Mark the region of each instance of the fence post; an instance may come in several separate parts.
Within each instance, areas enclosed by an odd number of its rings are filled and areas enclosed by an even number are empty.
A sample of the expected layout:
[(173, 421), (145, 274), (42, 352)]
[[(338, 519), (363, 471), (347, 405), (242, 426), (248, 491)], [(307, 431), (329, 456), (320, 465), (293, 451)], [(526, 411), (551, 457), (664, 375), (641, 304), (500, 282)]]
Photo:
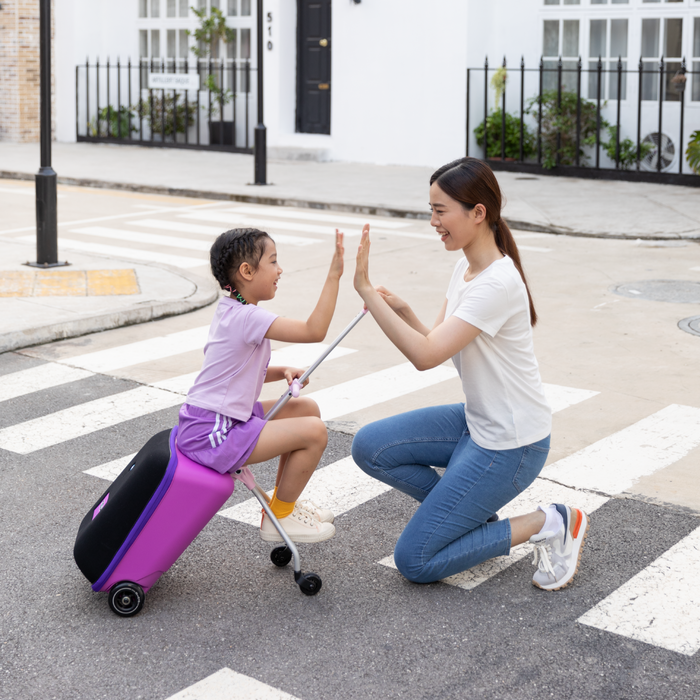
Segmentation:
[(469, 115), (470, 109), (470, 68), (467, 68), (466, 93), (466, 143), (465, 156), (469, 158), (470, 125)]
[(658, 125), (657, 163), (657, 172), (661, 173), (661, 153), (662, 131), (662, 116), (663, 108), (664, 86), (663, 82), (664, 78), (664, 62), (663, 57), (661, 57), (659, 67), (659, 94)]
[(110, 69), (110, 60), (108, 55), (106, 66), (107, 100), (107, 136), (108, 138), (112, 135), (111, 130), (111, 110)]
[(86, 132), (86, 136), (90, 136), (89, 116), (90, 106), (90, 100), (89, 77), (89, 57), (86, 57), (85, 67), (86, 69)]
[(505, 145), (506, 123), (506, 82), (507, 84), (505, 71), (506, 67), (506, 59), (505, 55), (503, 61), (504, 75), (503, 90), (502, 94), (501, 105), (501, 158), (502, 162), (505, 161)]
[(544, 68), (543, 57), (541, 56), (539, 67), (539, 77), (538, 122), (537, 144), (538, 158), (538, 165), (541, 165), (542, 157), (542, 103), (543, 81), (543, 74)]
[(596, 118), (596, 169), (600, 169), (600, 137), (601, 115), (601, 99), (602, 77), (602, 58), (599, 56), (597, 67), (597, 104), (596, 111), (597, 109)]
[(100, 75), (99, 66), (99, 56), (96, 60), (96, 66), (95, 64), (96, 72), (96, 134), (98, 138), (101, 136), (100, 119), (100, 106), (99, 108), (100, 100)]
[(121, 82), (120, 59), (118, 55), (117, 60), (117, 103), (117, 138), (122, 139), (121, 117), (122, 119), (121, 108)]
[(579, 55), (577, 67), (577, 97), (576, 120), (576, 152), (575, 163), (577, 167), (580, 166), (580, 150), (581, 128), (581, 88), (582, 66), (582, 59)]
[(488, 56), (486, 56), (484, 66), (484, 160), (488, 160), (488, 130), (487, 126), (488, 108)]
[(642, 58), (639, 59), (638, 74), (638, 102), (637, 125), (637, 157), (636, 168), (639, 172), (641, 164), (641, 118), (642, 100), (643, 78), (643, 63)]
[(562, 81), (563, 62), (561, 56), (559, 56), (557, 68), (557, 122), (558, 124), (556, 142), (556, 164), (559, 165), (561, 160), (561, 131), (560, 127), (561, 123)]
[(616, 127), (616, 169), (619, 169), (620, 165), (620, 133), (621, 111), (621, 95), (622, 73), (622, 63), (621, 56), (619, 56), (618, 61), (617, 90), (617, 111), (616, 118), (617, 116)]
[[(684, 130), (684, 102), (685, 88), (687, 84), (687, 81), (683, 81), (678, 84), (681, 86), (680, 97), (680, 128), (679, 151), (679, 174), (682, 174), (684, 149), (683, 150)], [(683, 57), (680, 71), (682, 76), (686, 77), (686, 64), (685, 57)]]
[(127, 67), (128, 89), (128, 135), (130, 142), (132, 139), (132, 114), (131, 110), (132, 94), (132, 69), (130, 57), (129, 56)]
[(524, 162), (524, 79), (525, 67), (524, 56), (521, 56), (521, 63), (520, 67), (521, 71), (520, 100), (520, 147), (519, 158), (520, 162)]

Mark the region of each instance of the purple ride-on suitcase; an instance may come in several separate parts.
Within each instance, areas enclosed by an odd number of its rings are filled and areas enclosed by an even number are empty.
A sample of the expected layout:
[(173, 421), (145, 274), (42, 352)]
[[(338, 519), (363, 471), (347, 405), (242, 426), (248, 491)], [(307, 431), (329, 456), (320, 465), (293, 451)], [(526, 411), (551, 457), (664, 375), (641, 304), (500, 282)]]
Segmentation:
[(81, 523), (74, 548), (75, 561), (95, 591), (109, 591), (109, 607), (120, 616), (134, 615), (143, 607), (145, 594), (163, 573), (168, 570), (231, 495), (234, 489), (234, 480), (230, 474), (222, 474), (192, 461), (179, 452), (176, 443), (177, 427), (157, 434), (150, 439), (89, 511)]

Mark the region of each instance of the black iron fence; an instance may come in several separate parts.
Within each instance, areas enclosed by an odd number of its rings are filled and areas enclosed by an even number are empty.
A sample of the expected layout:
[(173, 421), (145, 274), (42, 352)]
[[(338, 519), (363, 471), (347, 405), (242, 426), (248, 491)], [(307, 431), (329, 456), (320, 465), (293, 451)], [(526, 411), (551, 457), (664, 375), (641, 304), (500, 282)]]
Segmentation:
[(631, 69), (625, 59), (592, 59), (588, 61), (542, 58), (537, 68), (526, 68), (524, 58), (516, 68), (507, 67), (505, 58), (500, 66), (491, 67), (486, 59), (484, 67), (467, 69), (466, 153), (487, 159), (494, 169), (612, 179), (640, 180), (700, 186), (698, 152), (700, 148), (700, 63), (694, 62), (690, 71), (685, 61), (672, 62), (640, 60), (636, 69)]
[(78, 141), (103, 142), (152, 146), (220, 150), (247, 153), (253, 153), (254, 111), (256, 107), (254, 68), (246, 61), (215, 59), (188, 61), (189, 60), (142, 60), (138, 63), (126, 62), (86, 63), (76, 67), (76, 133)]

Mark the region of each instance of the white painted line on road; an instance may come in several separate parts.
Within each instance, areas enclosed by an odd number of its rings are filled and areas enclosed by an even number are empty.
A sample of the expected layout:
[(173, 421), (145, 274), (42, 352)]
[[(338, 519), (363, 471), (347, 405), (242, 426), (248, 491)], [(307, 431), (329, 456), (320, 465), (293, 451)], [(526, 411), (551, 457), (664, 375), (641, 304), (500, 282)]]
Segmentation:
[[(209, 235), (216, 237), (224, 232), (224, 228), (220, 226), (208, 226), (200, 224), (195, 224), (157, 219), (142, 219), (144, 220), (133, 221), (128, 223), (136, 226), (187, 233)], [(294, 236), (279, 234), (275, 234), (275, 241), (281, 244), (293, 245), (298, 247), (321, 243), (321, 239)], [(207, 250), (210, 248), (212, 241), (207, 244)]]
[(180, 238), (163, 234), (151, 234), (128, 229), (118, 229), (100, 226), (93, 226), (80, 228), (70, 229), (69, 233), (112, 239), (120, 241), (126, 241), (159, 246), (173, 247), (204, 252), (210, 252), (211, 242), (201, 240)]
[(176, 355), (196, 350), (203, 350), (208, 337), (209, 326), (202, 326), (195, 328), (176, 332), (165, 335), (59, 360), (60, 363), (94, 372), (106, 372), (133, 365), (155, 361)]
[[(326, 467), (317, 469), (312, 476), (302, 494), (300, 500), (308, 499), (325, 508), (329, 508), (337, 516), (350, 510), (390, 490), (391, 487), (368, 476), (358, 468), (350, 455)], [(261, 518), (261, 508), (256, 498), (252, 498), (218, 513), (218, 515), (254, 526), (259, 527)]]
[(152, 383), (151, 386), (165, 390), (175, 392), (180, 394), (184, 397), (188, 393), (200, 371), (200, 370), (183, 375), (180, 375)]
[[(541, 479), (537, 480), (521, 494), (499, 511), (499, 515), (502, 519), (533, 512), (539, 504), (562, 503), (579, 508), (590, 514), (610, 499), (593, 493), (582, 492)], [(532, 553), (534, 548), (527, 543), (512, 549), (509, 555), (488, 560), (468, 570), (442, 580), (442, 582), (468, 590), (473, 589)], [(377, 563), (396, 569), (392, 555)]]
[(320, 407), (322, 420), (326, 421), (385, 402), (428, 387), (438, 383), (458, 377), (456, 370), (452, 367), (442, 365), (420, 373), (410, 362), (399, 365), (305, 395), (315, 400)]
[[(36, 192), (34, 187), (19, 188), (19, 187), (16, 188), (0, 187), (0, 192), (3, 193), (17, 194), (29, 196), (36, 197)], [(56, 194), (57, 198), (65, 198), (66, 194)]]
[(38, 366), (3, 375), (0, 382), (0, 401), (4, 401), (45, 389), (52, 388), (60, 385), (90, 377), (92, 373), (82, 370), (49, 362)]
[[(327, 226), (268, 219), (256, 218), (245, 216), (238, 216), (232, 212), (212, 211), (197, 213), (180, 214), (178, 218), (188, 218), (206, 221), (219, 221), (225, 224), (230, 228), (248, 226), (264, 229), (295, 231), (328, 235), (335, 235), (335, 227), (329, 224)], [(363, 225), (358, 221), (358, 228), (350, 231), (344, 230), (345, 236), (360, 236)], [(385, 234), (397, 232), (381, 230), (377, 228), (374, 232)]]
[(541, 476), (575, 488), (596, 490), (611, 494), (620, 493), (628, 489), (640, 478), (651, 474), (679, 460), (700, 444), (700, 409), (686, 406), (670, 405), (662, 410), (559, 461), (548, 466), (542, 471)]
[(692, 657), (700, 650), (700, 546), (700, 528), (697, 528), (656, 560), (578, 619), (580, 623)]
[(700, 266), (696, 267), (689, 268), (693, 271), (700, 271)]
[(339, 226), (343, 224), (350, 225), (357, 225), (361, 228), (365, 223), (369, 223), (372, 227), (376, 226), (383, 229), (403, 229), (413, 225), (400, 220), (384, 218), (378, 219), (372, 219), (358, 215), (354, 217), (330, 213), (318, 213), (308, 209), (294, 208), (240, 206), (224, 210), (236, 214), (246, 214), (257, 217), (289, 218), (309, 221), (326, 222)]
[(537, 252), (547, 253), (552, 251), (552, 248), (547, 248), (524, 245), (518, 245), (518, 249), (526, 251)]
[(26, 454), (79, 437), (182, 403), (182, 397), (177, 394), (146, 386), (142, 386), (135, 389), (98, 399), (11, 426), (0, 430), (0, 448), (20, 454)]
[[(145, 212), (130, 212), (132, 213), (114, 215), (71, 221), (59, 222), (57, 226), (68, 226), (129, 218), (135, 216), (143, 216)], [(228, 202), (210, 202), (210, 203), (186, 206), (165, 208), (155, 205), (152, 208), (153, 213), (180, 212), (190, 210), (208, 209), (214, 207), (221, 207)], [(0, 235), (5, 234), (36, 230), (36, 225), (0, 231)], [(143, 205), (133, 205), (136, 206), (145, 206)]]
[[(204, 257), (200, 259), (163, 253), (158, 250), (143, 250), (74, 240), (61, 237), (59, 241), (59, 249), (79, 252), (100, 254), (121, 260), (129, 259), (141, 261), (156, 262), (170, 265), (181, 268), (189, 268), (208, 264), (208, 260)], [(16, 239), (25, 242), (35, 242), (35, 237), (27, 236)]]
[(193, 685), (171, 696), (166, 700), (299, 700), (296, 697), (265, 684), (253, 678), (235, 672), (229, 668), (224, 668)]
[(103, 479), (107, 480), (111, 482), (115, 480), (124, 469), (129, 465), (136, 455), (138, 453), (133, 453), (133, 454), (125, 456), (93, 468), (87, 469), (83, 473)]
[(548, 384), (543, 384), (544, 393), (553, 413), (557, 412), (588, 399), (600, 393), (596, 391), (572, 388), (558, 385)]

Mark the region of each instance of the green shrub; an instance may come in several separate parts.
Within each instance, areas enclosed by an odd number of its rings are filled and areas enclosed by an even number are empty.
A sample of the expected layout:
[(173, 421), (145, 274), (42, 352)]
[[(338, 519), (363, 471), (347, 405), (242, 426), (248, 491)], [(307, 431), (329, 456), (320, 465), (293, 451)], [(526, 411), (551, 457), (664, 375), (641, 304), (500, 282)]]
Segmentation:
[[(194, 125), (195, 121), (196, 103), (188, 102), (186, 107), (186, 99), (180, 96), (176, 103), (172, 95), (160, 96), (154, 95), (151, 108), (151, 100), (145, 99), (140, 101), (138, 107), (139, 116), (145, 120), (150, 119), (152, 114), (151, 129), (153, 134), (162, 134), (164, 125), (165, 136), (172, 136), (174, 128), (176, 133), (185, 133), (186, 129)], [(164, 118), (165, 124), (163, 125), (163, 108), (165, 112)], [(175, 125), (173, 122), (175, 115)]]
[[(577, 105), (578, 98), (576, 93), (565, 91), (561, 92), (561, 104), (558, 105), (558, 90), (548, 90), (528, 101), (527, 112), (539, 120), (540, 103), (542, 107), (541, 127), (542, 159), (543, 167), (547, 169), (555, 168), (557, 164), (566, 165), (574, 165), (576, 161)], [(594, 145), (596, 140), (596, 102), (581, 98), (579, 164), (585, 165), (588, 158), (581, 147)], [(609, 123), (601, 117), (600, 126), (602, 136), (603, 130), (609, 127)]]
[[(637, 146), (635, 142), (628, 138), (620, 140), (619, 149), (619, 164), (621, 169), (628, 170), (637, 163)], [(604, 150), (610, 159), (615, 161), (617, 148), (616, 139), (617, 129), (616, 125), (608, 127), (609, 141), (601, 144)], [(654, 148), (653, 144), (649, 143), (640, 143), (639, 152), (639, 161), (643, 160)]]
[[(100, 110), (96, 118), (89, 122), (89, 132), (93, 136), (124, 139), (129, 138), (130, 133), (137, 131), (137, 127), (133, 124), (137, 117), (132, 106), (120, 106), (118, 110), (109, 105)], [(131, 118), (131, 126), (128, 119)]]
[(700, 130), (697, 130), (691, 134), (689, 143), (686, 152), (687, 162), (696, 174), (700, 174)]
[[(487, 139), (487, 158), (500, 158), (502, 154), (501, 142), (502, 132), (502, 112), (500, 108), (495, 110), (486, 117)], [(505, 137), (505, 158), (520, 159), (520, 137), (521, 119), (506, 112)], [(526, 125), (523, 125), (523, 157), (527, 158), (535, 154), (535, 136)], [(483, 147), (484, 141), (484, 121), (473, 130), (478, 144)]]

